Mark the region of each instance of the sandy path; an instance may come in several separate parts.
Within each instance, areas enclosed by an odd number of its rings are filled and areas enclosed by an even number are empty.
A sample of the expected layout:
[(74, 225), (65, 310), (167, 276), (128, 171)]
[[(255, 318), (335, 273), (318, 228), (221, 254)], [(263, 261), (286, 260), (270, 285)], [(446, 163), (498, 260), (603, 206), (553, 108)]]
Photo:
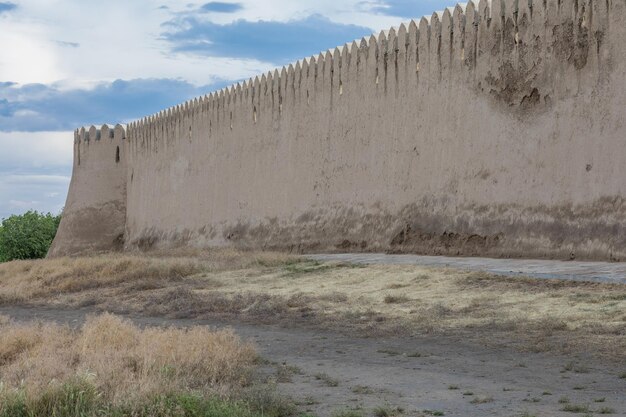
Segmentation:
[(463, 258), (436, 256), (402, 255), (395, 255), (366, 253), (358, 254), (323, 254), (307, 255), (308, 258), (323, 261), (337, 261), (364, 264), (417, 265), (421, 266), (444, 267), (466, 270), (486, 271), (491, 273), (510, 276), (522, 276), (538, 278), (604, 282), (611, 283), (621, 283), (626, 284), (626, 263), (590, 262), (541, 260), (503, 259), (481, 258)]
[[(363, 407), (366, 415), (371, 415), (374, 408), (383, 406), (402, 407), (405, 416), (420, 416), (426, 410), (442, 411), (447, 416), (572, 416), (569, 412), (560, 411), (565, 405), (558, 400), (566, 396), (573, 405), (588, 405), (590, 410), (598, 412), (604, 407), (612, 409), (615, 415), (626, 416), (626, 380), (618, 377), (625, 369), (584, 357), (572, 358), (547, 354), (523, 353), (505, 349), (490, 349), (470, 344), (459, 338), (425, 336), (414, 338), (380, 339), (362, 339), (308, 329), (288, 329), (272, 326), (248, 325), (200, 320), (178, 320), (130, 316), (132, 320), (142, 325), (163, 325), (186, 326), (192, 325), (229, 326), (244, 338), (254, 340), (262, 357), (269, 361), (263, 368), (264, 374), (275, 374), (277, 363), (298, 367), (302, 373), (291, 375), (291, 382), (278, 383), (280, 391), (291, 396), (301, 404), (301, 409), (321, 417), (328, 416), (338, 409)], [(90, 310), (60, 310), (24, 307), (1, 307), (0, 313), (22, 321), (37, 319), (79, 325)], [(322, 379), (318, 375), (324, 374), (337, 382), (337, 386)], [(491, 400), (481, 404), (472, 404), (475, 398)]]

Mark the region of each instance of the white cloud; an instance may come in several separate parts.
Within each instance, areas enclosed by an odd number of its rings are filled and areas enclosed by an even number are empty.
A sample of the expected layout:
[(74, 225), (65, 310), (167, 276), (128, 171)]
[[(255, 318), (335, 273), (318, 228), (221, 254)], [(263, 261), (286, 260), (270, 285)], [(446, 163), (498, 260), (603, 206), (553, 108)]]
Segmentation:
[(0, 166), (0, 219), (5, 218), (12, 214), (20, 214), (28, 210), (57, 213), (62, 209), (70, 182), (73, 157), (73, 132), (0, 132)]
[(0, 34), (0, 45), (7, 45), (0, 49), (0, 81), (12, 81), (20, 84), (35, 83), (49, 83), (64, 80), (68, 88), (81, 87), (101, 81), (111, 81), (115, 79), (152, 78), (181, 78), (199, 85), (212, 83), (217, 79), (234, 79), (245, 78), (270, 68), (273, 64), (252, 60), (217, 57), (201, 58), (167, 54), (165, 41), (159, 40), (162, 29), (161, 24), (169, 18), (169, 12), (155, 8), (154, 3), (147, 0), (127, 1), (123, 0), (71, 2), (67, 0), (48, 1), (40, 0), (24, 0), (16, 10), (2, 20)]
[[(171, 18), (171, 13), (196, 9), (207, 1), (186, 2), (167, 0), (162, 3), (169, 9), (161, 9), (149, 0), (110, 0), (106, 2), (91, 0), (80, 1), (58, 0), (22, 0), (17, 9), (3, 19), (0, 34), (0, 45), (8, 45), (0, 49), (0, 81), (11, 81), (19, 83), (49, 83), (63, 81), (70, 88), (118, 79), (151, 78), (180, 78), (198, 85), (210, 84), (219, 79), (243, 79), (271, 69), (276, 64), (249, 59), (234, 59), (227, 57), (199, 57), (167, 53), (167, 43), (159, 38), (164, 29), (161, 25)], [(243, 0), (244, 9), (235, 13), (211, 13), (206, 16), (216, 23), (229, 23), (235, 19), (285, 21), (304, 18), (313, 14), (323, 15), (338, 23), (351, 24), (369, 27), (374, 32), (398, 23), (397, 18), (366, 13), (359, 5), (363, 0)]]
[(3, 18), (0, 22), (1, 27), (0, 34), (0, 45), (4, 45), (0, 49), (0, 81), (29, 82), (47, 83), (64, 78), (69, 74), (62, 72), (59, 61), (60, 56), (54, 52), (56, 48), (51, 48), (47, 39), (48, 32), (44, 26), (28, 21), (15, 21), (11, 18)]
[[(70, 176), (56, 175), (45, 175), (28, 174), (24, 175), (8, 175), (3, 178), (2, 181), (4, 184), (15, 185), (28, 184), (49, 185), (53, 185), (66, 184), (71, 180)], [(55, 197), (60, 194), (56, 192), (52, 192), (50, 193), (46, 193), (46, 197)]]
[(0, 151), (0, 171), (5, 173), (9, 170), (27, 171), (36, 168), (44, 168), (71, 172), (73, 157), (73, 132), (0, 132)]

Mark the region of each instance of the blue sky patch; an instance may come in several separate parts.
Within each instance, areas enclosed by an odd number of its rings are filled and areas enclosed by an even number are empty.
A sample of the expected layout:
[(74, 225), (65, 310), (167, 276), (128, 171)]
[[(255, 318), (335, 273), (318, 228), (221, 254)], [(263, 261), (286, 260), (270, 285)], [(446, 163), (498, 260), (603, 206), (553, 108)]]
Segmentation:
[(239, 3), (215, 2), (210, 2), (205, 4), (200, 7), (200, 11), (205, 12), (230, 13), (234, 13), (243, 9), (243, 6)]
[[(435, 11), (443, 9), (442, 3), (448, 3), (448, 6), (453, 6), (456, 4), (451, 1), (447, 2), (439, 0), (422, 0), (418, 1), (412, 0), (385, 0), (374, 3), (374, 6), (370, 8), (370, 11), (379, 14), (402, 17), (416, 20), (426, 15), (428, 16), (432, 15)], [(370, 2), (364, 2), (364, 4), (373, 4)]]
[(118, 80), (111, 83), (104, 83), (91, 90), (79, 89), (65, 91), (49, 85), (35, 84), (20, 86), (8, 84), (0, 84), (0, 118), (0, 131), (54, 131), (73, 130), (81, 126), (92, 125), (101, 125), (107, 122), (112, 124), (128, 121), (148, 115), (225, 86), (230, 83), (224, 82), (202, 87), (197, 87), (185, 81), (168, 79), (138, 79), (127, 81)]
[(11, 11), (17, 8), (17, 5), (13, 3), (9, 2), (0, 2), (0, 14)]
[(236, 58), (249, 58), (273, 62), (280, 65), (324, 51), (371, 34), (371, 29), (355, 25), (335, 23), (322, 15), (313, 15), (304, 19), (285, 22), (269, 21), (253, 21), (239, 20), (223, 25), (198, 19), (192, 16), (176, 18), (166, 23), (167, 30), (162, 37), (169, 42), (174, 52), (182, 52), (206, 56), (226, 56)]

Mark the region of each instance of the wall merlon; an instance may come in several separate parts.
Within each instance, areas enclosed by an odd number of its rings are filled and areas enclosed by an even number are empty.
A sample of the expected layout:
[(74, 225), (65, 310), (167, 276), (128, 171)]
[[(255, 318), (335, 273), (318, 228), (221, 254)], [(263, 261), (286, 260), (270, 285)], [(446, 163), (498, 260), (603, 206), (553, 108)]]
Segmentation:
[(459, 4), (457, 4), (453, 9), (451, 13), (451, 15), (453, 22), (455, 28), (461, 27), (465, 28), (465, 17), (467, 9), (467, 3), (464, 8)]
[(419, 27), (420, 37), (423, 40), (429, 40), (430, 38), (430, 29), (431, 31), (430, 24), (430, 17), (425, 16), (420, 19), (419, 23)]
[(376, 35), (372, 34), (368, 39), (368, 45), (367, 45), (370, 51), (374, 51), (373, 50), (377, 51), (378, 49), (378, 39)]
[(396, 29), (392, 28), (387, 33), (387, 52), (390, 54), (394, 53), (398, 46), (397, 32)]
[(454, 9), (446, 8), (443, 12), (441, 19), (442, 27), (442, 33), (445, 29), (445, 31), (452, 31), (453, 26), (452, 24), (452, 20), (453, 20), (452, 16), (454, 12)]
[(271, 83), (273, 79), (273, 73), (272, 71), (268, 71), (264, 73), (263, 74), (265, 78), (268, 83)]
[(419, 22), (413, 19), (408, 23), (407, 29), (408, 29), (409, 38), (410, 37), (417, 33), (419, 24), (417, 23)]
[(398, 41), (398, 45), (402, 47), (406, 47), (408, 44), (408, 31), (406, 23), (402, 23), (398, 28), (397, 35)]
[(339, 71), (342, 64), (341, 60), (342, 56), (342, 51), (338, 48), (334, 48), (336, 49), (332, 50), (332, 55), (333, 73), (339, 74)]
[(101, 135), (101, 139), (104, 140), (113, 140), (114, 138), (114, 126), (110, 126), (106, 124), (105, 124), (100, 127)]
[(443, 17), (443, 13), (442, 11), (438, 11), (433, 13), (429, 22), (429, 24), (431, 27), (431, 35), (436, 33), (441, 34), (441, 22)]
[(224, 91), (224, 102), (226, 107), (230, 110), (232, 110), (233, 98), (231, 93), (231, 89), (230, 87), (226, 87)]
[(300, 74), (298, 78), (299, 85), (302, 86), (303, 83), (306, 82), (309, 76), (309, 72), (310, 64), (308, 59), (303, 59), (301, 63)]
[(323, 85), (330, 85), (330, 79), (333, 68), (333, 57), (330, 51), (326, 51), (326, 52), (323, 58), (323, 72), (322, 70), (323, 78)]
[(463, 66), (466, 55), (466, 49), (469, 47), (466, 44), (467, 8), (463, 8), (458, 5), (454, 10), (452, 25), (453, 27), (453, 34), (452, 69), (455, 75), (455, 78), (466, 79), (466, 77), (463, 71)]
[(472, 26), (477, 27), (479, 23), (480, 13), (479, 15), (478, 10), (474, 2), (470, 0), (467, 4), (465, 10), (465, 23), (466, 31)]
[(88, 131), (90, 141), (99, 141), (101, 137), (101, 133), (99, 129), (92, 125), (89, 129)]
[(450, 9), (445, 9), (442, 19), (441, 26), (442, 46), (448, 50), (451, 46), (452, 38), (454, 34), (454, 28), (452, 15), (449, 10)]
[(116, 124), (113, 129), (112, 131), (114, 140), (118, 142), (119, 142), (126, 139), (126, 129), (120, 124)]
[(380, 31), (376, 39), (377, 43), (382, 51), (386, 51), (387, 35), (385, 32), (386, 31)]

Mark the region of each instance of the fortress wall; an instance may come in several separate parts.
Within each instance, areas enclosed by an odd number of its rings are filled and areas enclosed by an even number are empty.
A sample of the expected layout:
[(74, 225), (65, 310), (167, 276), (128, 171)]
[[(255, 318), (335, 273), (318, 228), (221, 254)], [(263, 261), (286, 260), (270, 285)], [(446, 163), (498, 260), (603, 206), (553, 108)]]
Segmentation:
[(624, 258), (626, 252), (624, 167), (626, 163), (624, 113), (626, 94), (624, 43), (625, 1), (577, 1), (506, 1), (457, 7), (306, 60), (173, 109), (167, 116), (150, 117), (130, 126), (127, 245), (149, 247), (181, 244), (208, 245), (220, 244), (315, 251), (338, 250), (390, 250), (437, 254), (606, 259)]
[[(127, 248), (224, 245), (306, 251), (391, 251), (433, 254), (596, 259), (626, 259), (625, 115), (626, 103), (626, 0), (524, 0), (482, 1), (451, 9), (310, 58), (130, 124), (127, 131), (127, 203), (125, 236)], [(70, 195), (88, 209), (95, 198), (74, 183)], [(75, 168), (75, 175), (92, 176), (91, 168)], [(116, 191), (106, 198), (117, 202), (122, 189), (111, 185)], [(116, 170), (111, 183), (121, 182)]]
[(119, 125), (111, 128), (105, 124), (100, 130), (93, 126), (89, 130), (82, 129), (75, 132), (74, 147), (73, 173), (69, 191), (61, 222), (55, 239), (49, 252), (49, 256), (58, 256), (116, 249), (122, 247), (126, 218), (126, 152), (125, 148), (126, 136), (125, 129)]

